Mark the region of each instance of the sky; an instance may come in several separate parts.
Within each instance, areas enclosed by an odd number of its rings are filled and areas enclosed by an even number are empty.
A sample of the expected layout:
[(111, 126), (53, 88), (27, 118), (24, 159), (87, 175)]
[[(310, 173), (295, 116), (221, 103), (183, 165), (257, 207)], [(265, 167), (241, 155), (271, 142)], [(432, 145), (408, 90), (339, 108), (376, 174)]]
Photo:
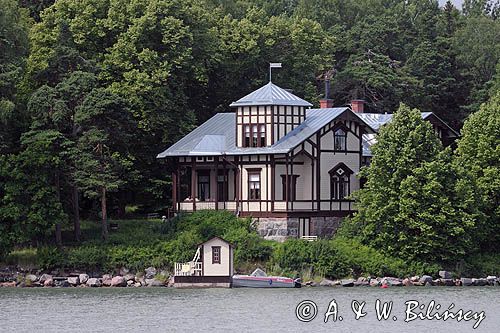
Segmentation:
[[(452, 2), (455, 6), (456, 7), (459, 9), (461, 9), (462, 8), (463, 0), (452, 0)], [(445, 4), (447, 0), (439, 0), (439, 2), (441, 6)]]

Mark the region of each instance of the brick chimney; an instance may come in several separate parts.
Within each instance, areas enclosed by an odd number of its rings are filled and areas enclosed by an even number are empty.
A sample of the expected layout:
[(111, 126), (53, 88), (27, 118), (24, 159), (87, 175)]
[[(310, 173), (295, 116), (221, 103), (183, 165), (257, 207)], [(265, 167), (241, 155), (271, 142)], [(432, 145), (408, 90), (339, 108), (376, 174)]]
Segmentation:
[(320, 100), (320, 108), (332, 108), (333, 106), (333, 100), (329, 98), (330, 90), (330, 80), (328, 76), (325, 76), (325, 98)]
[(352, 100), (351, 103), (351, 108), (353, 112), (358, 113), (363, 113), (364, 111), (364, 107), (365, 101), (363, 100), (358, 99), (356, 100)]

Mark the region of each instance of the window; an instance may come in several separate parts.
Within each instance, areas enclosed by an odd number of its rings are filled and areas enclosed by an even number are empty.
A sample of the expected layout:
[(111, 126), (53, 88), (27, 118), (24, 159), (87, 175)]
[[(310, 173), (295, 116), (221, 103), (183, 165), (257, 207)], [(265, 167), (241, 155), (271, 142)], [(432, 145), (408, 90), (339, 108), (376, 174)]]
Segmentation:
[[(295, 201), (296, 199), (296, 187), (297, 179), (300, 175), (288, 175), (289, 188), (288, 189), (288, 200), (291, 201)], [(286, 180), (287, 176), (285, 175), (281, 175), (282, 181), (282, 192), (283, 200), (286, 200), (287, 196), (286, 184)]]
[[(342, 175), (334, 174), (331, 178), (331, 185), (332, 199), (342, 200), (348, 196), (349, 194), (349, 176), (347, 175)], [(336, 172), (342, 171), (342, 169), (340, 169)]]
[(342, 163), (339, 164), (329, 172), (331, 177), (330, 181), (331, 185), (331, 199), (336, 200), (344, 200), (349, 196), (350, 192), (350, 175), (354, 174), (349, 168)]
[(258, 125), (253, 125), (252, 128), (252, 147), (258, 147), (258, 134), (259, 136), (258, 129)]
[(212, 264), (221, 264), (221, 247), (219, 246), (212, 246)]
[(334, 132), (334, 150), (339, 151), (343, 151), (347, 150), (346, 147), (347, 136), (347, 132), (344, 130), (340, 128)]
[(249, 197), (250, 200), (260, 200), (261, 195), (260, 188), (260, 172), (249, 172), (248, 177)]
[(207, 169), (206, 171), (199, 171), (198, 174), (198, 191), (197, 196), (200, 201), (205, 201), (209, 199), (210, 197), (210, 173)]
[(243, 125), (243, 147), (262, 147), (266, 146), (266, 125), (262, 124), (256, 124), (250, 125), (246, 124), (248, 125)]
[(260, 147), (265, 147), (266, 145), (266, 125), (260, 125), (259, 139), (260, 141)]
[(243, 141), (244, 147), (250, 147), (250, 125), (244, 125), (244, 143)]

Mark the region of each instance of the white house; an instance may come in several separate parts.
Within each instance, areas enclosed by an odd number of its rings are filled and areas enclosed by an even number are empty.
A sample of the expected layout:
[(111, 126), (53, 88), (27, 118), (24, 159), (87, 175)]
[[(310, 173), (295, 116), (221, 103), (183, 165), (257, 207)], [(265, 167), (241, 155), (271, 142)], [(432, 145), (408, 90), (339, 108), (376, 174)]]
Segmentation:
[[(172, 159), (176, 166), (172, 175), (173, 183), (172, 199), (174, 211), (192, 211), (204, 209), (223, 209), (233, 211), (241, 216), (251, 216), (257, 220), (259, 233), (266, 238), (280, 240), (290, 237), (331, 235), (337, 229), (340, 219), (352, 213), (355, 209), (354, 202), (347, 197), (360, 187), (359, 171), (361, 166), (368, 163), (371, 156), (369, 148), (378, 129), (392, 118), (391, 114), (364, 113), (364, 101), (354, 99), (349, 106), (333, 107), (333, 101), (327, 97), (320, 101), (320, 109), (311, 108), (312, 104), (270, 82), (262, 87), (231, 104), (232, 113), (218, 113), (157, 156)], [(422, 117), (431, 122), (444, 143), (448, 143), (458, 134), (433, 113), (423, 113)]]
[(230, 287), (231, 283), (231, 278), (234, 272), (233, 260), (234, 256), (234, 249), (232, 244), (219, 237), (214, 237), (207, 241), (198, 245), (195, 255), (192, 261), (185, 263), (175, 263), (174, 272), (174, 287)]

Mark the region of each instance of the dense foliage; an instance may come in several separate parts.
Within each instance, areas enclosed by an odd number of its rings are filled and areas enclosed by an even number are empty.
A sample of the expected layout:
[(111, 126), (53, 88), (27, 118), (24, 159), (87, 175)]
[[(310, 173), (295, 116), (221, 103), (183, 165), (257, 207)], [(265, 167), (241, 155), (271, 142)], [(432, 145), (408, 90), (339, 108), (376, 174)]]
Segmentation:
[[(360, 193), (360, 212), (357, 222), (365, 224), (364, 241), (388, 253), (435, 262), (462, 256), (468, 247), (493, 252), (498, 241), (498, 147), (498, 97), (476, 111), (500, 89), (500, 26), (498, 1), (466, 0), (461, 11), (448, 2), (440, 8), (437, 0), (308, 0), (286, 1), (243, 0), (237, 1), (209, 0), (43, 0), (0, 0), (0, 257), (5, 256), (15, 243), (55, 243), (60, 247), (71, 240), (81, 241), (80, 218), (101, 219), (102, 238), (107, 238), (107, 217), (124, 218), (127, 205), (139, 206), (141, 212), (164, 211), (169, 204), (170, 182), (168, 162), (156, 160), (156, 154), (215, 113), (229, 111), (229, 103), (267, 82), (268, 62), (280, 61), (285, 65), (273, 75), (273, 81), (315, 104), (321, 99), (324, 74), (332, 75), (332, 97), (337, 105), (344, 105), (354, 98), (366, 99), (369, 112), (394, 112), (401, 102), (420, 111), (431, 111), (458, 130), (468, 118), (456, 157), (440, 148), (428, 127), (417, 120), (416, 113), (402, 107), (400, 115), (417, 128), (401, 127), (392, 133), (402, 137), (382, 143), (391, 130), (383, 131), (373, 168), (365, 173), (368, 179), (367, 191)], [(237, 249), (240, 260), (269, 256), (271, 250), (260, 242), (255, 234), (246, 234), (244, 229), (215, 230), (233, 240), (245, 238), (253, 254)], [(178, 245), (188, 247), (199, 238), (186, 229)], [(421, 147), (403, 141), (410, 138), (424, 140)], [(209, 226), (196, 235), (214, 234)], [(72, 225), (72, 236), (62, 232)], [(399, 155), (399, 146), (408, 150)]]

